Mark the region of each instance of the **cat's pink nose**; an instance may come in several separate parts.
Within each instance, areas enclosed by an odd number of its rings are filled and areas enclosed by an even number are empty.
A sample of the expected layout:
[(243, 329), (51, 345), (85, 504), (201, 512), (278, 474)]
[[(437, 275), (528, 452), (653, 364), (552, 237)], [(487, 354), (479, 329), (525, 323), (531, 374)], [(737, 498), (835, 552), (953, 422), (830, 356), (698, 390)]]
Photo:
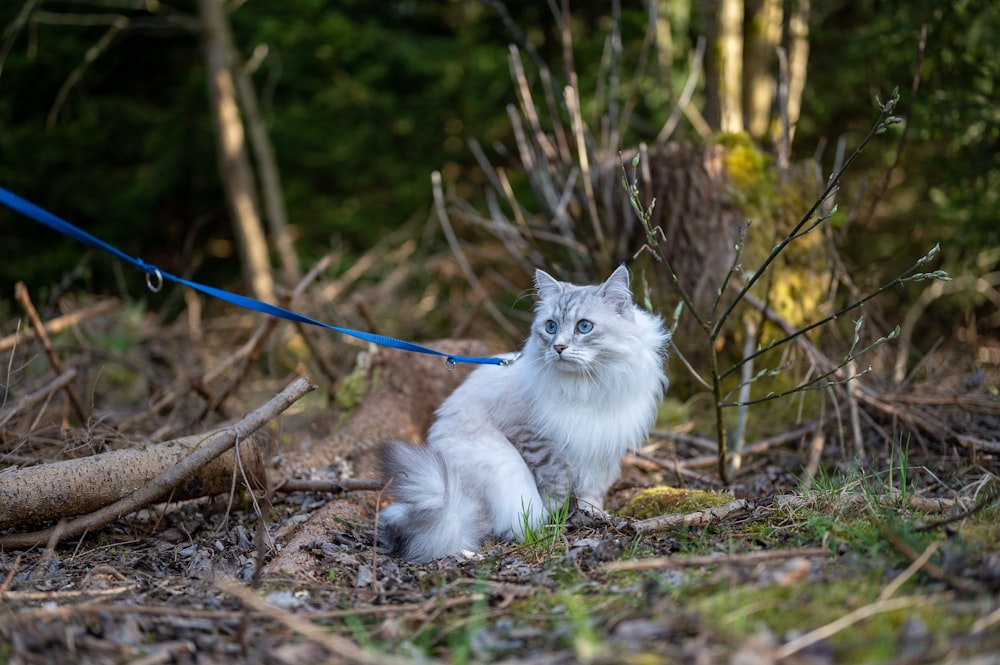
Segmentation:
[(554, 350), (559, 354), (561, 354), (567, 347), (566, 345), (558, 344), (557, 344), (553, 346)]

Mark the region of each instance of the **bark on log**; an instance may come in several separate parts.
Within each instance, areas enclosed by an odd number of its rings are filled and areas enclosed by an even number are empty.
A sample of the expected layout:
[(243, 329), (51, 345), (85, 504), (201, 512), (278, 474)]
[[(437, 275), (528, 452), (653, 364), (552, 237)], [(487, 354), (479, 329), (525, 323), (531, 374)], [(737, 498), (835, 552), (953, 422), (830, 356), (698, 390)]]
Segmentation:
[[(132, 493), (187, 456), (212, 436), (214, 432), (175, 439), (141, 449), (115, 450), (82, 458), (39, 465), (0, 473), (0, 530), (88, 513), (114, 502)], [(200, 469), (162, 499), (182, 500), (230, 492), (236, 467), (236, 450), (229, 450)], [(265, 479), (261, 435), (256, 434), (240, 443), (239, 460), (248, 479), (255, 488), (263, 488)], [(237, 486), (243, 485), (241, 475)]]
[(237, 443), (250, 438), (253, 433), (286, 410), (297, 400), (316, 388), (304, 377), (296, 380), (261, 407), (248, 414), (237, 423), (209, 435), (203, 444), (194, 448), (188, 455), (125, 497), (85, 515), (68, 521), (62, 521), (54, 527), (30, 533), (17, 533), (0, 536), (0, 549), (20, 549), (48, 544), (52, 546), (63, 539), (71, 538), (96, 529), (167, 496), (197, 471), (229, 450)]

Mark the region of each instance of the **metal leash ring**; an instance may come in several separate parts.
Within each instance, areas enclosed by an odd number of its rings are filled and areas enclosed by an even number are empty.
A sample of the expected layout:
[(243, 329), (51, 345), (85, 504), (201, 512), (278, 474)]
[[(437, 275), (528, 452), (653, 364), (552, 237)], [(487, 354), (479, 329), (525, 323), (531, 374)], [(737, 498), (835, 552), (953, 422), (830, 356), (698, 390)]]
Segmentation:
[[(152, 267), (152, 272), (146, 272), (146, 284), (148, 289), (153, 293), (157, 293), (162, 289), (163, 283), (163, 277), (161, 272), (157, 267)], [(155, 275), (155, 284), (153, 278)]]

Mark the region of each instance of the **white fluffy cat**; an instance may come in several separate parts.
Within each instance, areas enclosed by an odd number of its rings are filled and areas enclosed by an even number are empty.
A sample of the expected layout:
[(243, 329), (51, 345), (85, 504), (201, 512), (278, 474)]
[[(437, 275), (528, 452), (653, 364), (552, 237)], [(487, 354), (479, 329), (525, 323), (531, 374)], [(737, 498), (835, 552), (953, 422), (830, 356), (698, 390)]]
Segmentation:
[(490, 534), (505, 539), (523, 539), (526, 526), (534, 531), (572, 495), (583, 512), (599, 512), (607, 491), (620, 472), (620, 458), (628, 448), (642, 443), (655, 420), (659, 402), (668, 383), (662, 367), (669, 335), (660, 318), (634, 305), (626, 267), (620, 266), (602, 285), (582, 286), (558, 281), (540, 269), (534, 275), (538, 298), (530, 336), (510, 366), (484, 366), (475, 370), (438, 409), (426, 445), (417, 446), (389, 441), (382, 451), (383, 473), (395, 502), (380, 512), (379, 525), (381, 542), (411, 561), (421, 562), (476, 548)]

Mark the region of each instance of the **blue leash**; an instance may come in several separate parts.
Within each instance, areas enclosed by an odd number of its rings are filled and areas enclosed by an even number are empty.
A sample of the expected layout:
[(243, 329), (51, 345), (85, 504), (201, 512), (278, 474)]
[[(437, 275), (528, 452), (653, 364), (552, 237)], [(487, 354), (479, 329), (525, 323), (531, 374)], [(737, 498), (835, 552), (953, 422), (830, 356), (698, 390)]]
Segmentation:
[(292, 311), (245, 296), (184, 279), (165, 272), (139, 259), (131, 257), (115, 247), (69, 223), (44, 209), (0, 187), (0, 203), (50, 228), (93, 248), (103, 251), (146, 273), (147, 286), (154, 292), (159, 292), (164, 280), (180, 284), (246, 309), (295, 322), (321, 327), (385, 347), (444, 357), (450, 370), (457, 363), (504, 365), (510, 364), (508, 360), (491, 357), (474, 357), (453, 355), (405, 341), (377, 334), (338, 327), (321, 322)]

